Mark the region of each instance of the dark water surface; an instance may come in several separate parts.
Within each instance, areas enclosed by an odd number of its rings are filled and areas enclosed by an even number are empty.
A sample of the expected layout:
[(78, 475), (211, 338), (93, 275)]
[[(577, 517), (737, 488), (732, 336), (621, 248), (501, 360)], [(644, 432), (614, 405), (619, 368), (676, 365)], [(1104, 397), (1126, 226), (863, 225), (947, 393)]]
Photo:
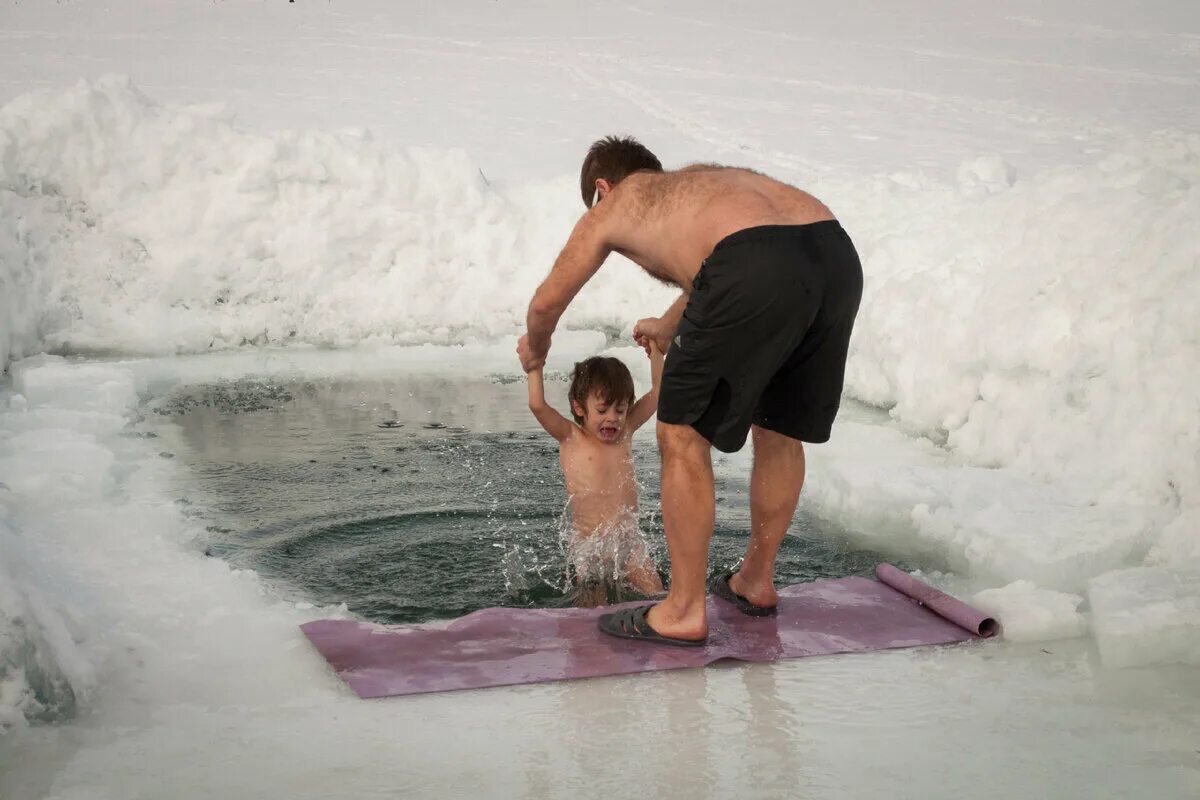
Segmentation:
[[(555, 442), (538, 427), (526, 408), (526, 385), (506, 379), (456, 378), (409, 375), (385, 381), (245, 381), (178, 388), (152, 403), (149, 416), (158, 422), (165, 455), (178, 457), (186, 468), (180, 499), (209, 524), (205, 552), (253, 569), (295, 597), (322, 604), (341, 603), (368, 620), (392, 623), (451, 617), (494, 605), (551, 606), (568, 602), (569, 583), (561, 533), (565, 496)], [(880, 557), (842, 546), (838, 531), (800, 509), (778, 558), (780, 584), (853, 574), (869, 574)], [(710, 561), (712, 572), (736, 565), (744, 550), (748, 525), (748, 475), (717, 479), (718, 510)], [(667, 565), (659, 508), (658, 456), (650, 423), (637, 437), (634, 450), (641, 491), (642, 527), (664, 575)], [(565, 382), (549, 381), (546, 392), (552, 400), (566, 394)]]

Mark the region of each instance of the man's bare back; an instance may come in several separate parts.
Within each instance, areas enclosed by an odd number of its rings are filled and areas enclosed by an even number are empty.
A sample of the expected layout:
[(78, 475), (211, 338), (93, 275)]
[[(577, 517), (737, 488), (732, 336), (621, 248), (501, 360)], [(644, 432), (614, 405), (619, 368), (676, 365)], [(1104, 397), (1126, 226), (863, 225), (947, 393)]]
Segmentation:
[(542, 363), (549, 348), (549, 334), (572, 299), (613, 251), (626, 256), (654, 277), (682, 288), (683, 294), (662, 318), (642, 320), (635, 329), (635, 338), (644, 346), (651, 338), (665, 351), (702, 263), (720, 241), (741, 230), (764, 226), (800, 226), (836, 219), (828, 207), (809, 194), (797, 188), (744, 168), (699, 165), (672, 172), (636, 171), (614, 185), (603, 179), (596, 181), (600, 199), (581, 218), (531, 302), (527, 319), (528, 333), (518, 344), (523, 366), (528, 370)]
[(606, 239), (613, 250), (629, 258), (657, 278), (677, 285), (687, 291), (702, 262), (720, 240), (740, 230), (761, 225), (801, 225), (835, 218), (825, 205), (804, 191), (747, 169), (700, 165), (672, 172), (640, 172), (629, 176), (607, 194), (590, 212), (606, 218)]

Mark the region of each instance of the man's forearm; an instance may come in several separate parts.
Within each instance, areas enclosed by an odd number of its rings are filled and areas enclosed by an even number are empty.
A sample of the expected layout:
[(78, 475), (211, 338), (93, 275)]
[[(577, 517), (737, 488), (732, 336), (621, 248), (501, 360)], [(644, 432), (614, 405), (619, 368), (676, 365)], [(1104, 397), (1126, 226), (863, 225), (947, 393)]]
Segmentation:
[(540, 357), (548, 352), (551, 337), (560, 318), (578, 292), (599, 268), (611, 250), (607, 243), (605, 218), (609, 216), (594, 208), (582, 217), (556, 259), (550, 273), (537, 289), (529, 306), (527, 317), (527, 335), (530, 349)]
[(655, 348), (650, 352), (651, 380), (652, 387), (651, 393), (657, 395), (661, 382), (662, 373), (664, 368), (664, 354)]
[(689, 295), (685, 293), (681, 294), (662, 316), (661, 319), (669, 326), (672, 331), (676, 330), (682, 318), (683, 312), (687, 304)]
[(529, 307), (527, 315), (527, 332), (531, 349), (536, 353), (543, 354), (549, 350), (551, 337), (556, 327), (560, 314), (540, 303), (536, 295)]

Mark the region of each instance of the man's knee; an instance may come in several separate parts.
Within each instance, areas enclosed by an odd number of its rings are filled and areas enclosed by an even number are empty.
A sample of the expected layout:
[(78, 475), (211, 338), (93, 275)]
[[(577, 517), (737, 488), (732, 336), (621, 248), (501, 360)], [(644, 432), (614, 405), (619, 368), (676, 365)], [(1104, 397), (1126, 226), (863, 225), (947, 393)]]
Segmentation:
[(803, 441), (795, 439), (762, 427), (756, 424), (752, 428), (752, 436), (755, 452), (769, 451), (791, 457), (802, 459), (804, 455)]
[(707, 455), (711, 444), (690, 425), (685, 425), (666, 423), (659, 421), (657, 425), (657, 435), (660, 452), (664, 458), (694, 458)]

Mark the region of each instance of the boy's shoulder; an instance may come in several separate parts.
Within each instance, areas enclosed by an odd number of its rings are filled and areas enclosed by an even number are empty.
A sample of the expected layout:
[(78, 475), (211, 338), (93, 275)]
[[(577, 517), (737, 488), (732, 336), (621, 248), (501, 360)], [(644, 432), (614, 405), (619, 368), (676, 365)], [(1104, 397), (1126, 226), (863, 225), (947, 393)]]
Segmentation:
[(559, 441), (560, 449), (570, 446), (578, 446), (579, 441), (586, 436), (582, 428), (576, 423), (570, 420), (569, 425), (569, 432), (566, 438)]
[(599, 440), (588, 432), (582, 425), (572, 422), (571, 433), (567, 440), (563, 443), (570, 442), (577, 446), (587, 447), (602, 444)]

